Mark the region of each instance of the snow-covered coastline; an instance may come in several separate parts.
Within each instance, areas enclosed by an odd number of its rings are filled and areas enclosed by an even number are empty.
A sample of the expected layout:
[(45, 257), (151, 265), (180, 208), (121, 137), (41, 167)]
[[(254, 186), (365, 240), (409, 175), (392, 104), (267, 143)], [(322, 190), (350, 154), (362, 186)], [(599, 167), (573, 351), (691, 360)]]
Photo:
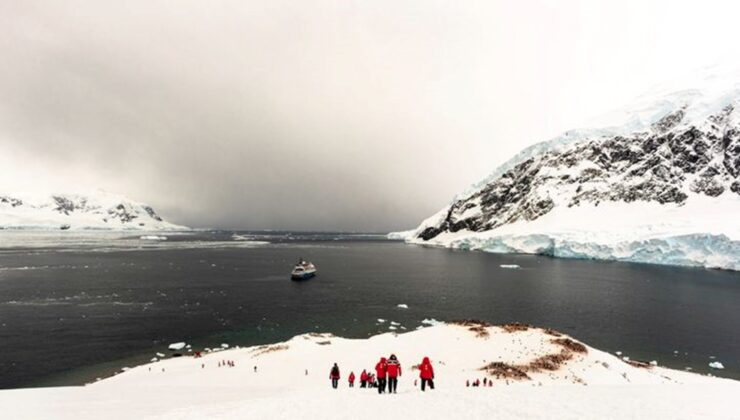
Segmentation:
[[(246, 348), (236, 348), (208, 353), (199, 358), (187, 356), (167, 359), (125, 370), (115, 376), (86, 386), (0, 391), (4, 415), (16, 419), (61, 418), (89, 419), (108, 418), (196, 419), (257, 418), (419, 418), (454, 418), (463, 412), (466, 418), (731, 418), (735, 413), (732, 397), (740, 391), (740, 382), (673, 370), (645, 363), (638, 363), (592, 348), (556, 331), (520, 325), (490, 326), (476, 321), (450, 324), (440, 324), (403, 334), (387, 333), (365, 339), (346, 339), (327, 334), (304, 334), (282, 343)], [(403, 368), (397, 395), (378, 395), (375, 390), (348, 388), (346, 378), (352, 370), (358, 378), (363, 369), (371, 370), (379, 357), (397, 354)], [(419, 376), (414, 367), (427, 355), (433, 361), (436, 390), (422, 393), (414, 383)], [(340, 366), (342, 377), (339, 390), (331, 390), (328, 378), (329, 369), (335, 361)], [(494, 382), (492, 387), (467, 387), (465, 382), (485, 379)], [(235, 367), (218, 365), (225, 361), (234, 361)]]
[(98, 190), (89, 192), (72, 193), (0, 192), (0, 230), (28, 231), (136, 231), (180, 231), (189, 230), (188, 227), (168, 222), (158, 215), (152, 207), (117, 194)]
[(489, 176), (457, 196), (449, 205), (422, 222), (416, 229), (388, 234), (388, 238), (419, 244), (502, 253), (526, 253), (568, 258), (584, 258), (740, 270), (740, 224), (736, 219), (740, 206), (740, 68), (734, 67), (704, 74), (698, 80), (684, 81), (678, 86), (642, 97), (631, 106), (591, 128), (568, 131), (553, 139), (530, 146), (494, 170)]
[(656, 203), (632, 203), (608, 202), (595, 206), (587, 204), (571, 208), (557, 208), (536, 220), (515, 222), (490, 231), (474, 232), (463, 230), (456, 232), (444, 232), (428, 241), (418, 237), (421, 230), (434, 223), (423, 222), (418, 229), (389, 235), (389, 239), (403, 240), (407, 243), (497, 253), (515, 253), (544, 255), (563, 258), (594, 259), (733, 270), (740, 271), (740, 224), (735, 221), (740, 202), (740, 197), (727, 196), (717, 199), (694, 197), (681, 206), (663, 205)]

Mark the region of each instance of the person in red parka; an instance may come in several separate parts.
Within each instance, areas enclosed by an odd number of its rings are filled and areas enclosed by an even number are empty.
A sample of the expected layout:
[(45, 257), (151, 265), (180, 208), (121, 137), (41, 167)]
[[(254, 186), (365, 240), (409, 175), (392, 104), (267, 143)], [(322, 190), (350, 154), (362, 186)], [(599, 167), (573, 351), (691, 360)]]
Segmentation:
[(386, 379), (387, 369), (387, 363), (386, 358), (382, 357), (375, 367), (376, 373), (377, 374), (378, 392), (379, 394), (385, 392)]
[(365, 388), (367, 387), (368, 375), (366, 371), (367, 370), (363, 370), (360, 376), (360, 386), (361, 388)]
[(355, 376), (354, 372), (351, 372), (348, 378), (349, 386), (350, 388), (354, 387)]
[(425, 386), (428, 382), (430, 389), (434, 389), (434, 385), (433, 381), (434, 377), (434, 372), (433, 367), (428, 357), (424, 357), (422, 362), (419, 366), (421, 382), (421, 390), (425, 392)]
[(332, 387), (336, 390), (338, 386), (338, 382), (340, 378), (340, 372), (337, 363), (334, 363), (333, 367), (331, 369), (330, 374), (330, 378), (332, 383)]
[(398, 377), (402, 375), (400, 363), (395, 355), (396, 354), (392, 354), (387, 362), (388, 389), (388, 393), (396, 393), (397, 386), (398, 382)]

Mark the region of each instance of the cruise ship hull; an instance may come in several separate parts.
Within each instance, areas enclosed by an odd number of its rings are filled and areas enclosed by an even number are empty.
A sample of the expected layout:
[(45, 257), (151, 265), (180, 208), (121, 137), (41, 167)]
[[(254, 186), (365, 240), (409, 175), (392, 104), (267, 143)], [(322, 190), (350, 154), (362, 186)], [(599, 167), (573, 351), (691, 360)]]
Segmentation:
[(307, 280), (314, 277), (316, 275), (314, 270), (311, 272), (295, 273), (291, 274), (291, 279), (294, 280), (298, 281), (303, 280)]

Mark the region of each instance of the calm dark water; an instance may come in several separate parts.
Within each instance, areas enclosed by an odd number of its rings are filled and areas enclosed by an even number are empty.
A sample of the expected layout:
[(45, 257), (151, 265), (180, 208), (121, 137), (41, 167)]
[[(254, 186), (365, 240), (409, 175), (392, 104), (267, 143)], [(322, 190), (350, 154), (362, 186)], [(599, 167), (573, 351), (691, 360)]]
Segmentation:
[[(326, 331), (345, 336), (362, 337), (387, 330), (387, 325), (378, 325), (377, 318), (396, 321), (411, 331), (426, 317), (441, 320), (476, 318), (498, 323), (515, 321), (556, 328), (605, 351), (620, 351), (634, 359), (653, 360), (672, 367), (708, 373), (708, 362), (719, 359), (727, 369), (712, 373), (740, 379), (740, 273), (517, 255), (500, 255), (411, 246), (367, 236), (297, 235), (271, 234), (256, 238), (272, 242), (258, 247), (232, 243), (230, 234), (215, 232), (171, 238), (164, 244), (150, 244), (137, 238), (114, 237), (54, 245), (55, 241), (32, 240), (28, 248), (17, 238), (0, 242), (0, 388), (82, 383), (126, 366), (147, 361), (171, 342), (186, 341), (196, 346), (250, 345), (283, 340), (307, 331)], [(313, 261), (319, 269), (318, 278), (302, 283), (288, 281), (288, 272), (298, 256)], [(519, 264), (521, 269), (501, 269), (500, 264)], [(409, 309), (396, 308), (403, 302)]]

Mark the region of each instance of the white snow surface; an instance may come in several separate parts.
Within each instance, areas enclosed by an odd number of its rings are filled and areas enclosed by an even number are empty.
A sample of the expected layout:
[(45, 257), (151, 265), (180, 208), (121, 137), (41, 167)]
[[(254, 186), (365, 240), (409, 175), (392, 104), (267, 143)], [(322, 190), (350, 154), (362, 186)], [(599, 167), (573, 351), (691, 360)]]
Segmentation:
[(0, 191), (0, 229), (23, 230), (124, 230), (154, 231), (177, 231), (190, 229), (184, 226), (167, 222), (159, 217), (152, 207), (117, 194), (96, 190), (78, 193), (52, 193), (8, 192)]
[[(734, 401), (740, 390), (740, 382), (650, 366), (635, 367), (607, 353), (588, 347), (586, 354), (579, 353), (555, 371), (529, 372), (530, 380), (494, 379), (494, 387), (465, 387), (465, 380), (484, 379), (485, 373), (479, 368), (495, 360), (512, 365), (525, 365), (540, 356), (562, 352), (563, 348), (551, 341), (555, 338), (537, 327), (511, 333), (500, 327), (486, 327), (489, 337), (481, 337), (466, 327), (451, 325), (438, 325), (403, 334), (387, 333), (365, 339), (345, 339), (326, 334), (305, 334), (276, 345), (226, 350), (196, 358), (189, 356), (168, 359), (126, 370), (113, 377), (82, 387), (41, 388), (0, 391), (0, 404), (3, 408), (3, 417), (16, 420), (35, 419), (248, 419), (396, 419), (508, 418), (551, 419), (595, 418), (602, 419), (638, 418), (643, 419), (731, 418), (737, 414)], [(379, 395), (371, 389), (349, 388), (345, 380), (351, 370), (358, 376), (365, 369), (372, 369), (379, 357), (397, 354), (403, 369), (396, 395)], [(414, 384), (419, 372), (411, 368), (426, 356), (431, 359), (435, 370), (435, 390), (423, 393)], [(328, 373), (334, 361), (339, 364), (342, 377), (338, 391), (330, 387)], [(224, 360), (234, 360), (236, 367), (217, 367)]]

